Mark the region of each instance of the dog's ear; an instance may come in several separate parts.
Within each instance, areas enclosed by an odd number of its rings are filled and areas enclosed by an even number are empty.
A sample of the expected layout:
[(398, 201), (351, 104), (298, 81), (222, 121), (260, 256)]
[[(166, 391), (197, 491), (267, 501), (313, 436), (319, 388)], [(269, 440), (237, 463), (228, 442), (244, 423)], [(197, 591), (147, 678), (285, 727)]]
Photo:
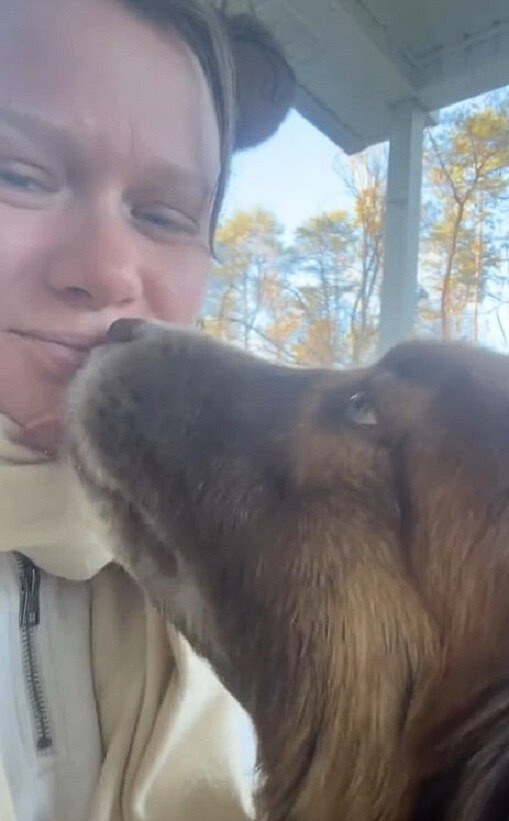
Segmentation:
[(428, 751), (423, 765), (421, 791), (411, 821), (504, 821), (509, 815), (509, 653), (507, 641), (509, 598), (509, 358), (467, 345), (409, 343), (394, 348), (375, 369), (375, 390), (392, 432), (399, 437), (403, 484), (408, 494), (413, 529), (408, 540), (413, 574), (444, 637), (443, 670), (420, 718), (421, 749)]
[(428, 821), (433, 818), (445, 821), (506, 821), (509, 814), (509, 680), (504, 678), (496, 684), (489, 686), (460, 715), (454, 716), (441, 730), (443, 735), (430, 744), (429, 760), (424, 762), (424, 773), (412, 816), (413, 821)]
[(294, 101), (296, 83), (294, 74), (286, 60), (281, 48), (268, 30), (254, 18), (248, 15), (239, 15), (231, 17), (224, 16), (224, 21), (230, 40), (234, 60), (236, 81), (237, 119), (234, 146), (236, 151), (252, 147), (266, 140), (275, 133), (287, 115)]
[(493, 480), (497, 477), (502, 485), (506, 476), (509, 484), (509, 357), (463, 344), (417, 343), (399, 344), (383, 358), (377, 367), (379, 375), (378, 384), (385, 404), (401, 429), (417, 431), (430, 442), (435, 442), (445, 454), (455, 452), (472, 465), (483, 465)]
[(404, 546), (415, 580), (425, 594), (443, 635), (448, 637), (448, 672), (434, 710), (437, 723), (463, 702), (467, 694), (486, 681), (486, 670), (491, 670), (495, 679), (509, 672), (509, 652), (506, 639), (509, 608), (509, 358), (469, 346), (413, 343), (396, 348), (374, 369), (373, 388), (383, 425), (387, 428), (402, 513)]

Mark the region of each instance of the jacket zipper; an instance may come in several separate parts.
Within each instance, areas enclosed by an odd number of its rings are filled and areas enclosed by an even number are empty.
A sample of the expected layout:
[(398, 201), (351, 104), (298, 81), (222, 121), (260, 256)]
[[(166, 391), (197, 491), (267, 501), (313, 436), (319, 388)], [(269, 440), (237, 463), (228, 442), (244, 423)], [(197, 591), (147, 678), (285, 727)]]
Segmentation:
[(40, 570), (26, 557), (16, 552), (15, 556), (19, 574), (20, 586), (20, 597), (19, 620), (23, 674), (27, 691), (30, 708), (35, 731), (36, 750), (40, 753), (48, 753), (53, 745), (53, 740), (39, 668), (36, 641), (36, 629), (40, 622)]

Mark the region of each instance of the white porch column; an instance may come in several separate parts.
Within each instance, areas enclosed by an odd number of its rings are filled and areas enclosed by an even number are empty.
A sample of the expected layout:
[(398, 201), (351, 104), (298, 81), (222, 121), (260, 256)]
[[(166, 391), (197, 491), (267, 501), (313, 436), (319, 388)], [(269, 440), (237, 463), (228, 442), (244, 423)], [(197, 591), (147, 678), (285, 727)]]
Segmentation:
[(413, 328), (417, 294), (417, 272), (420, 218), (423, 130), (427, 115), (411, 101), (405, 101), (394, 108), (390, 143), (386, 203), (384, 273), (381, 291), (381, 303), (379, 333), (379, 352), (383, 353), (396, 342), (411, 336)]

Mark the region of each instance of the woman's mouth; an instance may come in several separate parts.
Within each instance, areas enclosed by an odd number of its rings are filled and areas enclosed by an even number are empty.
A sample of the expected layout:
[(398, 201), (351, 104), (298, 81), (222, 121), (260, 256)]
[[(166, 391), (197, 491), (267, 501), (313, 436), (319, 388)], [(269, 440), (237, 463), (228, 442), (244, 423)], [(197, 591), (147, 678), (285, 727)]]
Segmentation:
[(36, 331), (23, 331), (13, 330), (9, 332), (17, 337), (31, 355), (35, 356), (45, 369), (49, 369), (58, 376), (64, 379), (72, 376), (85, 362), (92, 348), (104, 341), (104, 337), (73, 334), (63, 334), (47, 333)]

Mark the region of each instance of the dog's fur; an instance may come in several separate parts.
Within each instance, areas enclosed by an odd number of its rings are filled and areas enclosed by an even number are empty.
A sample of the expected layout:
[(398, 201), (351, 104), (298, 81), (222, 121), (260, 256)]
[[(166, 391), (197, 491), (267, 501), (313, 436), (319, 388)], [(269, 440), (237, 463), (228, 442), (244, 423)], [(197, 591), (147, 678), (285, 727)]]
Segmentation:
[(412, 343), (397, 347), (372, 368), (351, 372), (290, 369), (268, 364), (192, 333), (158, 325), (123, 323), (114, 333), (115, 342), (98, 351), (76, 382), (69, 411), (70, 438), (77, 469), (114, 522), (118, 537), (118, 558), (216, 670), (255, 721), (262, 780), (258, 802), (259, 818), (279, 821), (506, 821), (509, 809), (509, 359), (469, 347)]

